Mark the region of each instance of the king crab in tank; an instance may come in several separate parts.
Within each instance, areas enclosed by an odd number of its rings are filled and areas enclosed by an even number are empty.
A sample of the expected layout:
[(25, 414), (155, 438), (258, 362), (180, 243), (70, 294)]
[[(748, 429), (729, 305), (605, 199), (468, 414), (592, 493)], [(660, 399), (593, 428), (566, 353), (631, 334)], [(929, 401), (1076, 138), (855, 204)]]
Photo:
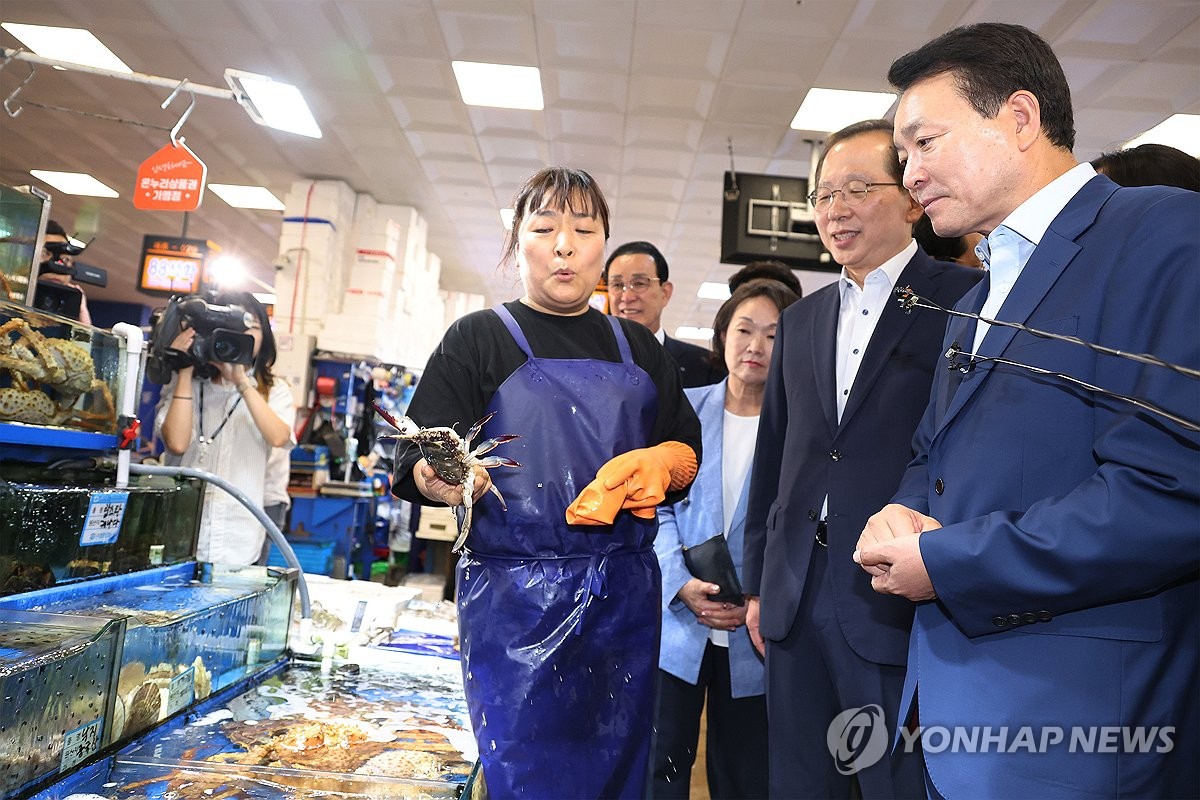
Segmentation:
[[(36, 424), (59, 424), (72, 418), (102, 427), (115, 421), (115, 408), (107, 383), (96, 378), (94, 362), (86, 349), (75, 342), (45, 337), (22, 319), (13, 318), (0, 326), (0, 369), (7, 371), (11, 385), (0, 389), (0, 419)], [(97, 412), (84, 411), (73, 408), (81, 395), (89, 392), (96, 394), (96, 404), (104, 410)]]

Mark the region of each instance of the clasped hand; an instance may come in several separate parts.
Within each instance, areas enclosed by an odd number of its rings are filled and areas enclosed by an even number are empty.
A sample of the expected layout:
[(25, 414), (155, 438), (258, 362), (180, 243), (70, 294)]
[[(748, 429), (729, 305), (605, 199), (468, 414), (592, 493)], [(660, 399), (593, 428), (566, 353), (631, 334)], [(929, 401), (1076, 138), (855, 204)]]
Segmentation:
[(692, 611), (699, 623), (717, 630), (732, 631), (746, 622), (746, 606), (739, 606), (725, 602), (715, 602), (708, 599), (708, 595), (722, 591), (719, 585), (692, 577), (677, 593), (676, 597)]
[(936, 595), (922, 557), (919, 542), (922, 533), (942, 527), (938, 520), (901, 505), (889, 504), (869, 519), (857, 543), (853, 558), (871, 577), (872, 587), (876, 592), (901, 596), (913, 601), (932, 600)]

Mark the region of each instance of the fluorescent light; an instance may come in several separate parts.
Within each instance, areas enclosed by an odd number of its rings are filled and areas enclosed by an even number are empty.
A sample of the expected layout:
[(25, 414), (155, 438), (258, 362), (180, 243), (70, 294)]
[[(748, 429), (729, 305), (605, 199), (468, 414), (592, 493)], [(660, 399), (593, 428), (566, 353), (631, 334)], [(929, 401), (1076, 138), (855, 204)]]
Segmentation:
[(251, 294), (253, 297), (265, 306), (271, 306), (275, 305), (277, 301), (277, 297), (275, 293), (256, 292)]
[(679, 326), (675, 332), (675, 337), (679, 339), (688, 339), (704, 341), (710, 341), (713, 335), (713, 328), (707, 327)]
[(503, 226), (506, 231), (511, 230), (515, 214), (515, 210), (511, 208), (503, 208), (499, 210), (500, 218)]
[(700, 286), (697, 292), (697, 297), (701, 299), (706, 299), (725, 300), (732, 296), (727, 283), (709, 282), (703, 282)]
[(218, 184), (214, 183), (207, 186), (210, 190), (226, 203), (235, 208), (283, 211), (285, 207), (284, 203), (264, 187), (258, 186)]
[(119, 198), (119, 193), (102, 183), (92, 176), (84, 173), (63, 172), (42, 170), (29, 170), (31, 174), (61, 192), (72, 195), (91, 196), (111, 198)]
[(471, 105), (530, 110), (543, 110), (544, 104), (540, 81), (540, 71), (535, 67), (529, 67), (461, 61), (452, 61), (452, 66), (464, 103)]
[(134, 71), (124, 63), (89, 31), (82, 29), (23, 24), (5, 22), (0, 25), (34, 53), (46, 58), (128, 74)]
[(882, 118), (897, 98), (891, 93), (882, 93), (812, 88), (803, 101), (790, 125), (791, 129), (827, 132), (833, 132), (861, 120)]
[(256, 123), (284, 131), (315, 138), (322, 138), (322, 133), (300, 91), (293, 85), (275, 81), (270, 77), (233, 69), (225, 69), (225, 78), (239, 102)]
[(1186, 152), (1194, 157), (1200, 158), (1200, 115), (1188, 114), (1175, 114), (1159, 124), (1127, 142), (1123, 149), (1133, 148), (1142, 144), (1151, 143), (1166, 145)]

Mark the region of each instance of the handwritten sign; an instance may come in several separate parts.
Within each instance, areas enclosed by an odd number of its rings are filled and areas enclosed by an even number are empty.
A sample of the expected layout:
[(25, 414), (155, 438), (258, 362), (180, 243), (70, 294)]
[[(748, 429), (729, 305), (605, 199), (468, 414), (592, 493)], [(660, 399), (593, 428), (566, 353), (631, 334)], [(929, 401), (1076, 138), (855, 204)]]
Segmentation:
[(191, 211), (200, 207), (208, 169), (182, 141), (175, 143), (169, 143), (145, 160), (138, 169), (133, 199), (135, 208), (146, 210)]
[(181, 710), (191, 704), (194, 698), (194, 665), (170, 680), (168, 688), (166, 715), (169, 716)]
[(81, 546), (112, 544), (117, 540), (128, 500), (128, 492), (96, 492), (91, 495), (80, 541)]
[(65, 772), (77, 764), (85, 760), (99, 750), (101, 741), (103, 716), (91, 722), (84, 724), (65, 734), (63, 738), (63, 745), (59, 771)]

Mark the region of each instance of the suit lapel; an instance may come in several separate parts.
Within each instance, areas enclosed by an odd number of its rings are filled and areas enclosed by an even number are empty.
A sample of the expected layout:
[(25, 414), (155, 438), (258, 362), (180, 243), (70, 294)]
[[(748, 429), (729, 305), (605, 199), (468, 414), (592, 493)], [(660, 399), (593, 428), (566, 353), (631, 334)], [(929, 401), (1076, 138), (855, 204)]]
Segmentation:
[[(1116, 185), (1098, 176), (1083, 187), (1053, 221), (1037, 246), (996, 316), (998, 320), (1025, 324), (1081, 249), (1075, 240), (1093, 223), (1100, 209), (1116, 189)], [(970, 374), (965, 376), (949, 404), (938, 431), (946, 426), (986, 380), (992, 371), (993, 362), (983, 362)], [(992, 325), (980, 344), (976, 355), (983, 357), (1002, 356), (1016, 334), (1016, 329)], [(961, 338), (959, 344), (967, 345)]]
[(727, 379), (703, 389), (703, 395), (697, 404), (696, 411), (701, 423), (703, 453), (706, 461), (711, 459), (717, 465), (716, 469), (700, 471), (700, 476), (705, 476), (708, 480), (700, 486), (694, 486), (690, 496), (694, 498), (699, 497), (704, 504), (706, 513), (711, 514), (716, 526), (715, 530), (719, 530), (723, 519), (723, 478), (722, 469), (724, 406)]
[[(870, 389), (888, 362), (894, 350), (916, 318), (916, 313), (905, 313), (899, 302), (894, 302), (889, 299), (871, 336), (842, 414), (841, 427), (846, 426), (864, 400)], [(918, 295), (929, 296), (933, 283), (926, 272), (923, 254), (919, 249), (897, 279), (896, 287), (910, 286)]]
[(841, 287), (840, 283), (833, 285), (833, 291), (828, 292), (814, 313), (811, 322), (813, 327), (808, 335), (813, 347), (814, 385), (831, 435), (837, 429), (836, 382), (836, 369), (835, 360)]

